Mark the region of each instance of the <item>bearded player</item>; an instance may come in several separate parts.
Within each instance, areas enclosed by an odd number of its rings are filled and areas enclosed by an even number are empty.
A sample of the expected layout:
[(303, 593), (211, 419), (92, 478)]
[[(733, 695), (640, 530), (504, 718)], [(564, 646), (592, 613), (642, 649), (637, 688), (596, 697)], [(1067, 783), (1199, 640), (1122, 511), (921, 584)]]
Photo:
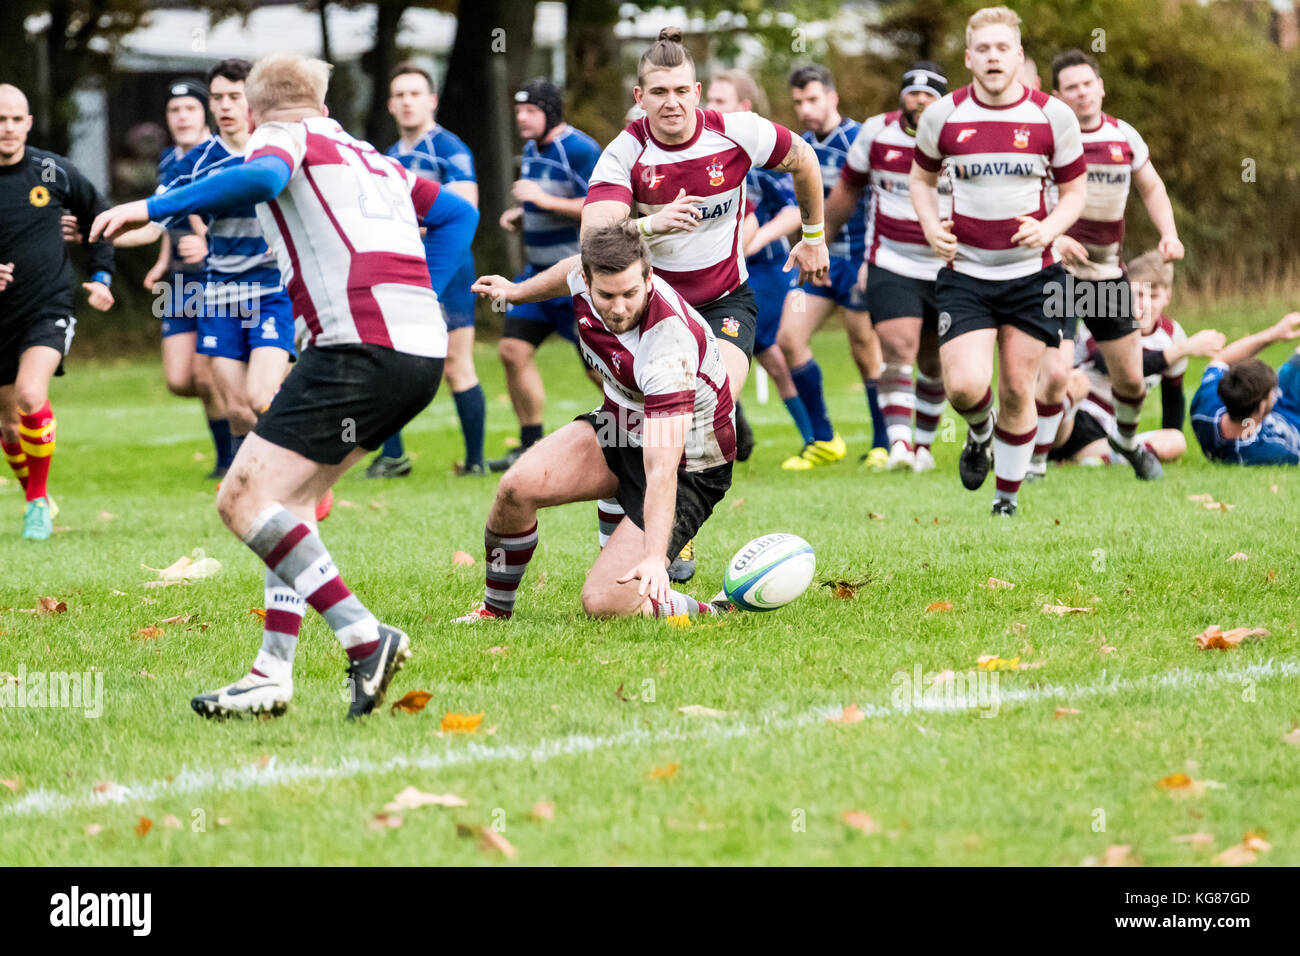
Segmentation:
[[(967, 23), (965, 61), (974, 81), (927, 108), (920, 118), (909, 185), (911, 199), (927, 241), (947, 264), (936, 279), (941, 360), (947, 399), (970, 426), (958, 466), (964, 487), (978, 490), (992, 465), (997, 476), (993, 515), (1013, 516), (1038, 430), (1034, 391), (1044, 351), (1062, 343), (1062, 319), (1049, 311), (1050, 289), (1063, 287), (1066, 274), (1052, 250), (1052, 242), (1078, 218), (1084, 204), (1086, 170), (1077, 119), (1064, 103), (1024, 87), (1015, 77), (1024, 59), (1017, 13), (1003, 6), (978, 10)], [(945, 160), (953, 178), (952, 219), (940, 221), (937, 182)], [(1058, 183), (1059, 201), (1049, 214), (1043, 196), (1049, 175)], [(998, 409), (995, 417), (991, 387), (994, 354), (998, 357)]]
[(540, 441), (503, 476), (485, 528), (486, 582), (484, 602), (457, 622), (466, 623), (508, 619), (514, 612), (519, 586), (538, 543), (538, 510), (572, 502), (616, 498), (626, 513), (588, 574), (581, 596), (584, 612), (595, 617), (640, 615), (660, 617), (717, 613), (729, 609), (723, 594), (707, 604), (670, 589), (667, 566), (713, 511), (730, 486), (735, 437), (732, 398), (718, 344), (704, 318), (660, 276), (652, 272), (650, 251), (634, 226), (618, 223), (587, 230), (581, 245), (581, 267), (569, 275), (582, 353), (604, 380), (605, 404)]
[[(793, 285), (794, 276), (783, 268), (790, 251), (788, 237), (800, 229), (800, 215), (789, 174), (754, 167), (746, 176), (746, 198), (749, 209), (743, 233), (743, 244), (749, 284), (755, 295), (756, 319), (754, 355), (768, 375), (791, 416), (805, 446), (814, 441), (811, 421), (806, 408), (796, 389), (783, 353), (776, 343), (785, 299)], [(713, 74), (707, 89), (706, 108), (723, 113), (755, 111), (762, 93), (751, 76), (743, 70), (733, 69)]]
[(1038, 387), (1038, 436), (1029, 474), (1040, 477), (1045, 473), (1047, 455), (1061, 420), (1067, 375), (1073, 356), (1073, 322), (1083, 320), (1096, 342), (1111, 381), (1115, 404), (1115, 429), (1108, 437), (1112, 450), (1130, 462), (1138, 479), (1153, 480), (1163, 475), (1160, 461), (1136, 435), (1146, 392), (1142, 366), (1143, 348), (1132, 296), (1118, 257), (1124, 236), (1124, 213), (1131, 186), (1135, 186), (1160, 236), (1157, 249), (1168, 262), (1184, 257), (1166, 187), (1150, 160), (1145, 142), (1132, 125), (1103, 113), (1104, 86), (1096, 58), (1076, 49), (1055, 56), (1052, 65), (1054, 95), (1070, 106), (1080, 125), (1087, 172), (1086, 204), (1082, 215), (1055, 244), (1071, 279), (1063, 297), (1068, 310), (1065, 338), (1060, 347), (1046, 352)]
[[(745, 176), (755, 166), (791, 173), (802, 222), (803, 239), (793, 247), (784, 266), (799, 269), (800, 281), (828, 282), (829, 261), (822, 218), (823, 196), (819, 163), (810, 146), (784, 127), (749, 112), (722, 114), (697, 108), (702, 91), (692, 58), (681, 42), (681, 30), (666, 27), (639, 60), (635, 98), (647, 115), (631, 124), (606, 147), (593, 173), (582, 216), (583, 231), (629, 219), (634, 205), (644, 215), (632, 220), (650, 247), (654, 268), (705, 318), (717, 340), (734, 401), (747, 377), (756, 331), (756, 304), (748, 284), (741, 239), (745, 212)], [(578, 257), (572, 257), (517, 285), (497, 276), (480, 277), (474, 291), (511, 303), (537, 301), (562, 292)], [(693, 549), (674, 572), (674, 580), (688, 580), (694, 571)], [(744, 445), (744, 430), (738, 413), (738, 443)]]
[[(838, 306), (843, 308), (851, 352), (863, 383), (873, 427), (873, 448), (861, 458), (872, 470), (880, 470), (888, 461), (885, 423), (879, 403), (880, 348), (857, 280), (866, 247), (868, 201), (859, 195), (853, 208), (839, 221), (840, 229), (826, 235), (830, 260), (829, 285), (804, 281), (795, 293), (786, 297), (777, 341), (791, 370), (792, 380), (809, 414), (814, 440), (781, 464), (785, 470), (806, 471), (843, 460), (846, 453), (845, 443), (832, 426), (825, 399), (821, 369), (811, 349), (811, 335)], [(822, 65), (807, 65), (794, 70), (789, 81), (795, 112), (805, 129), (802, 136), (818, 157), (825, 196), (829, 194), (840, 175), (860, 124), (840, 114), (833, 75)]]
[(376, 618), (345, 585), (313, 522), (316, 503), (347, 470), (429, 405), (441, 380), (447, 333), (429, 271), (435, 264), (444, 283), (459, 265), (478, 221), (477, 209), (453, 193), (415, 175), (327, 119), (324, 103), (330, 65), (291, 54), (276, 54), (260, 60), (247, 77), (245, 90), (255, 128), (248, 142), (246, 161), (223, 173), (143, 201), (119, 206), (97, 217), (90, 236), (112, 235), (143, 222), (243, 203), (251, 204), (283, 270), (296, 314), (304, 319), (309, 344), (241, 447), (220, 490), (217, 503), (223, 522), (266, 564), (264, 641), (250, 672), (235, 683), (192, 698), (191, 707), (202, 716), (284, 712), (293, 694), (292, 663), (302, 618), (308, 605), (321, 614), (347, 653), (352, 696), (348, 718), (369, 714), (382, 700), (390, 680), (410, 654), (408, 635)]
[[(868, 225), (866, 303), (883, 355), (880, 402), (888, 434), (888, 469), (926, 471), (935, 468), (931, 447), (945, 398), (939, 356), (935, 280), (943, 262), (928, 244), (908, 196), (908, 176), (912, 167), (918, 117), (947, 92), (946, 79), (937, 65), (921, 60), (904, 73), (899, 110), (870, 117), (862, 125), (826, 203), (827, 236), (832, 240), (843, 223), (851, 218), (866, 187), (872, 188)], [(913, 385), (913, 366), (918, 377)]]

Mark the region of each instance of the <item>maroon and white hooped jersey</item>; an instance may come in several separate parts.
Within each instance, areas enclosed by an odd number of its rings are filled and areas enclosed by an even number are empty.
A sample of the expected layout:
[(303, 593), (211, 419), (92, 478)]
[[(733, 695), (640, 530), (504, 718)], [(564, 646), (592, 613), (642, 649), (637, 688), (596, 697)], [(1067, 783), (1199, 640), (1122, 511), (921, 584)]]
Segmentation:
[[(1109, 376), (1097, 359), (1100, 352), (1087, 326), (1081, 320), (1076, 331), (1074, 365), (1088, 375), (1089, 393), (1079, 404), (1079, 409), (1087, 411), (1110, 431), (1115, 429), (1114, 398)], [(1141, 350), (1165, 352), (1171, 345), (1186, 341), (1187, 335), (1178, 321), (1162, 315), (1150, 333), (1140, 336)], [(1146, 376), (1145, 383), (1148, 394), (1165, 381), (1180, 383), (1189, 361), (1183, 358), (1162, 371)]]
[(915, 159), (920, 168), (936, 173), (946, 167), (953, 181), (953, 230), (958, 240), (958, 251), (949, 268), (980, 279), (1004, 280), (1028, 276), (1058, 261), (1051, 248), (1033, 249), (1014, 244), (1010, 239), (1022, 226), (1017, 217), (1028, 216), (1042, 220), (1047, 214), (1045, 195), (1049, 174), (1059, 183), (1069, 182), (1086, 172), (1078, 121), (1066, 104), (1044, 93), (1026, 89), (1018, 101), (1000, 107), (980, 103), (973, 84), (950, 93), (924, 110), (918, 124)]
[(1067, 267), (1076, 277), (1095, 280), (1120, 278), (1123, 274), (1119, 254), (1124, 232), (1124, 215), (1134, 173), (1149, 161), (1149, 150), (1143, 139), (1130, 124), (1103, 113), (1099, 127), (1081, 133), (1087, 172), (1087, 188), (1084, 211), (1067, 234), (1087, 247), (1089, 262), (1079, 267)]
[(300, 122), (272, 122), (257, 126), (246, 147), (246, 157), (277, 156), (290, 166), (290, 183), (274, 200), (256, 205), (258, 220), (276, 257), (296, 314), (305, 327), (309, 344), (320, 346), (369, 343), (410, 354), (437, 358), (446, 356), (447, 332), (442, 309), (431, 286), (419, 223), (437, 197), (440, 185), (416, 176), (366, 142), (351, 137), (332, 118), (312, 117)]
[(651, 134), (647, 118), (634, 120), (605, 148), (590, 179), (586, 203), (614, 200), (628, 204), (633, 217), (654, 214), (674, 200), (683, 187), (688, 196), (703, 197), (698, 206), (703, 216), (694, 231), (658, 235), (648, 240), (654, 269), (693, 306), (705, 305), (735, 290), (748, 278), (741, 239), (745, 207), (745, 178), (751, 167), (772, 168), (784, 161), (793, 140), (789, 129), (750, 112), (723, 113), (697, 109), (695, 134), (681, 144), (662, 144)]
[(585, 360), (602, 375), (605, 399), (601, 410), (613, 421), (620, 438), (639, 446), (643, 418), (692, 415), (681, 466), (691, 473), (734, 461), (736, 447), (733, 405), (726, 372), (713, 333), (699, 313), (657, 273), (652, 276), (652, 287), (640, 323), (619, 335), (609, 330), (594, 307), (581, 269), (575, 269), (567, 276), (573, 300), (580, 347)]
[(944, 263), (929, 245), (910, 199), (909, 178), (917, 139), (901, 125), (901, 109), (871, 117), (863, 123), (840, 172), (841, 180), (858, 190), (870, 185), (872, 193), (867, 229), (867, 262), (897, 274), (933, 282)]

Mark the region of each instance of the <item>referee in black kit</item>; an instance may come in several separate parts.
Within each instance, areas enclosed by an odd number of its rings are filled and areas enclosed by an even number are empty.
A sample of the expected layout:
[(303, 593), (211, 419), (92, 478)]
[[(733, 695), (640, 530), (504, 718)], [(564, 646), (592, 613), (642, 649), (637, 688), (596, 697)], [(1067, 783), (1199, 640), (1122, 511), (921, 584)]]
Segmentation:
[[(12, 85), (0, 84), (0, 439), (6, 459), (26, 491), (25, 539), (44, 540), (52, 534), (52, 507), (47, 494), (47, 480), (55, 444), (55, 420), (48, 401), (49, 378), (62, 372), (61, 366), (75, 333), (73, 275), (60, 221), (65, 211), (76, 217), (82, 236), (88, 236), (94, 217), (108, 206), (92, 185), (65, 157), (25, 145), (33, 122), (24, 93)], [(112, 307), (113, 250), (110, 242), (83, 244), (90, 281), (82, 284), (91, 307), (103, 312)]]

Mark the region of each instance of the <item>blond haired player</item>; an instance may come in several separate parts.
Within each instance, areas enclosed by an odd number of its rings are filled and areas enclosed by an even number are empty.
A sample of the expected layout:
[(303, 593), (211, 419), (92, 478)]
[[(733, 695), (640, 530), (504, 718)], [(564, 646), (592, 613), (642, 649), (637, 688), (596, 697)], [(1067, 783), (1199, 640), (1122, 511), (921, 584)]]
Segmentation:
[[(1062, 102), (1028, 89), (1015, 77), (1024, 60), (1017, 14), (1004, 6), (979, 9), (967, 23), (965, 61), (972, 74), (972, 83), (947, 95), (925, 110), (919, 121), (909, 185), (911, 199), (928, 242), (947, 264), (936, 279), (941, 362), (947, 399), (970, 425), (958, 468), (967, 489), (980, 488), (992, 463), (997, 478), (993, 515), (1014, 516), (1037, 430), (1034, 390), (1044, 351), (1062, 342), (1062, 321), (1048, 312), (1048, 289), (1064, 282), (1065, 273), (1052, 250), (1052, 242), (1073, 223), (1083, 209), (1086, 171), (1077, 118)], [(953, 180), (952, 219), (940, 221), (937, 186), (940, 169), (946, 164)], [(1061, 198), (1049, 213), (1043, 198), (1049, 178), (1055, 179)], [(995, 418), (991, 385), (995, 352), (998, 358), (998, 409)]]
[(104, 212), (96, 218), (90, 237), (109, 236), (147, 221), (245, 202), (253, 205), (308, 334), (302, 355), (236, 455), (216, 501), (223, 521), (266, 565), (263, 645), (249, 673), (233, 684), (194, 697), (190, 706), (202, 716), (283, 712), (293, 695), (292, 662), (301, 620), (308, 605), (321, 614), (347, 653), (352, 694), (349, 718), (370, 714), (410, 652), (407, 634), (378, 620), (345, 585), (313, 522), (316, 502), (352, 466), (427, 406), (441, 381), (448, 332), (432, 284), (453, 274), (479, 220), (474, 206), (344, 132), (324, 110), (329, 64), (291, 54), (276, 54), (259, 61), (246, 78), (245, 90), (254, 128), (242, 164), (194, 184)]

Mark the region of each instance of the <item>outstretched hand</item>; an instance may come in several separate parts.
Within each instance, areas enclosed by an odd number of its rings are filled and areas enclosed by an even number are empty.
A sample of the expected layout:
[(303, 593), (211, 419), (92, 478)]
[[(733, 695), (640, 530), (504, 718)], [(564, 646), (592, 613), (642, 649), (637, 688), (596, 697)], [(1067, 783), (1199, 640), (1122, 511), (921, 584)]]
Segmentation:
[(92, 225), (88, 241), (93, 243), (102, 238), (111, 241), (126, 232), (149, 223), (147, 204), (146, 200), (138, 200), (113, 207), (97, 215)]

